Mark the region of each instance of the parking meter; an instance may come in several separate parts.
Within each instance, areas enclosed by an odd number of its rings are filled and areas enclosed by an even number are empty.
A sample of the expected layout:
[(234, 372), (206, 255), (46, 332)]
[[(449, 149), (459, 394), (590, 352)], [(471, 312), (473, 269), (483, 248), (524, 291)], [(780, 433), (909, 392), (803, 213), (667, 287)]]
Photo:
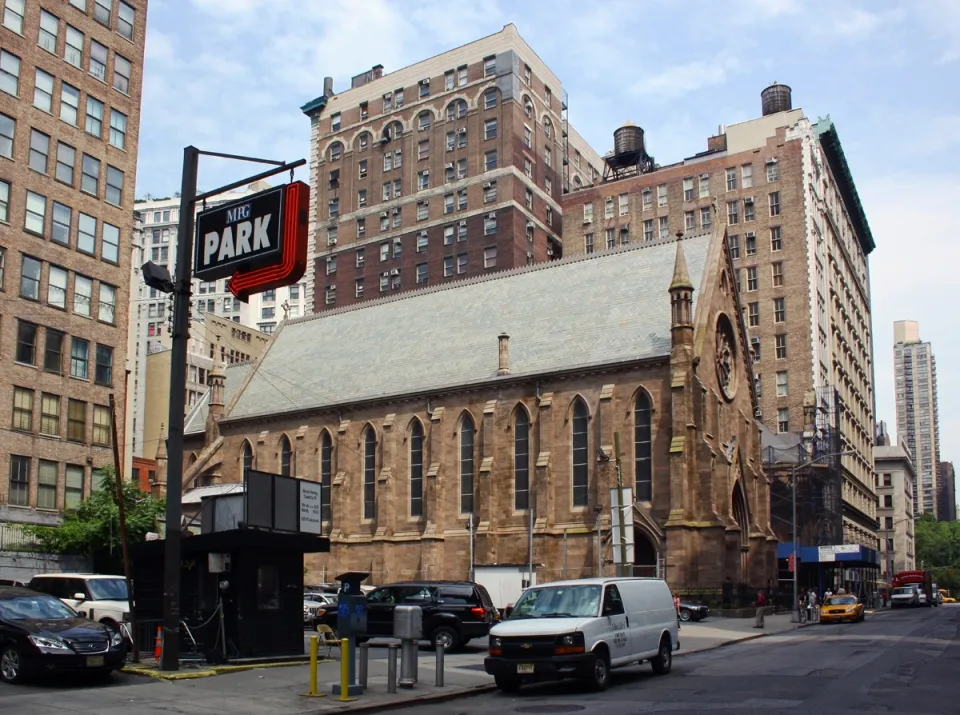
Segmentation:
[[(362, 693), (362, 688), (356, 681), (356, 638), (367, 633), (367, 599), (361, 588), (361, 583), (370, 575), (365, 572), (347, 572), (335, 577), (342, 584), (338, 593), (337, 628), (339, 637), (348, 639), (347, 652), (341, 654), (341, 658), (347, 658), (349, 665), (349, 691), (347, 695), (354, 696)], [(340, 684), (334, 684), (333, 695), (340, 695)]]

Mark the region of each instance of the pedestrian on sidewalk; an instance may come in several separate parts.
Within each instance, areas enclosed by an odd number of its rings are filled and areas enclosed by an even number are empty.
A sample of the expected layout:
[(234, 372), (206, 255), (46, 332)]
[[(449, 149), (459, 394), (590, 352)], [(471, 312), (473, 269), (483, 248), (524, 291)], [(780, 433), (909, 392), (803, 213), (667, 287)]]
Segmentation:
[(755, 604), (756, 608), (756, 619), (753, 628), (765, 628), (764, 621), (765, 611), (767, 600), (765, 595), (762, 590), (758, 590)]
[(674, 590), (673, 595), (673, 603), (674, 605), (679, 629), (681, 622), (681, 614), (680, 599), (677, 593)]
[(807, 605), (808, 611), (808, 623), (819, 619), (819, 613), (816, 590), (811, 588), (808, 594), (808, 601)]

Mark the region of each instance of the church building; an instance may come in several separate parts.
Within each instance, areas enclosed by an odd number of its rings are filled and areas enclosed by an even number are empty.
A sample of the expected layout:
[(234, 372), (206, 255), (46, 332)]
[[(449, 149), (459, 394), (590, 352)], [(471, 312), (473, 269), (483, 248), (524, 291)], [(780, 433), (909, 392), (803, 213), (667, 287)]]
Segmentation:
[(525, 566), (532, 558), (537, 582), (616, 573), (610, 499), (619, 475), (632, 494), (632, 542), (627, 556), (635, 575), (662, 575), (676, 589), (719, 588), (729, 583), (763, 587), (776, 576), (776, 541), (770, 526), (770, 485), (762, 470), (752, 364), (723, 226), (712, 232), (499, 272), (284, 322), (259, 363), (214, 370), (209, 392), (187, 417), (183, 487), (243, 483), (245, 470), (254, 469), (321, 483), (324, 534), (331, 539), (331, 552), (306, 563), (312, 574), (369, 571), (371, 585), (406, 579), (464, 579), (483, 565)]

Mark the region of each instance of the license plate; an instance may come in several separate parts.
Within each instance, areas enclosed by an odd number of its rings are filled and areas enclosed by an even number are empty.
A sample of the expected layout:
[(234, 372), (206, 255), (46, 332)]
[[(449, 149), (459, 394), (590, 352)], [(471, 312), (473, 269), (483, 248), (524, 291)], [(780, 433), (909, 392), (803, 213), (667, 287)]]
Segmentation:
[(86, 658), (86, 666), (92, 668), (97, 667), (102, 667), (104, 664), (104, 656), (91, 656)]
[(517, 674), (532, 674), (535, 672), (535, 668), (534, 664), (517, 664)]

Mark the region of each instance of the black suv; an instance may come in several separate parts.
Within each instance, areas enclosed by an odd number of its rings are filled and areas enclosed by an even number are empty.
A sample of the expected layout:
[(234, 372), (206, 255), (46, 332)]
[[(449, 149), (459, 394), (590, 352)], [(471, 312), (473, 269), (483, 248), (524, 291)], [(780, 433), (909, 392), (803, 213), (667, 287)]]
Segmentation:
[(393, 633), (394, 609), (396, 605), (416, 605), (421, 607), (424, 639), (429, 639), (432, 645), (442, 644), (445, 650), (454, 650), (466, 644), (472, 639), (485, 637), (497, 619), (498, 613), (485, 587), (479, 584), (465, 581), (418, 581), (396, 583), (379, 587), (368, 594), (367, 611), (367, 637), (391, 637)]

